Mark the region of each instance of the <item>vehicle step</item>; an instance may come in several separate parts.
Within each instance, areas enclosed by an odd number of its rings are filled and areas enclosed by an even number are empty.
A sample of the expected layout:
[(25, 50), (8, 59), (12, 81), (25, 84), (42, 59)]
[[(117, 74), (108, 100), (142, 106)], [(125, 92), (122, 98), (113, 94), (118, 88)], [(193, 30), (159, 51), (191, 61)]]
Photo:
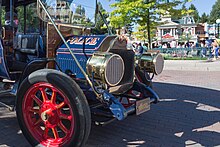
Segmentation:
[(12, 74), (21, 74), (23, 72), (21, 71), (15, 71), (11, 72), (8, 73)]
[(103, 126), (108, 124), (116, 120), (118, 120), (114, 117), (115, 118), (109, 118), (97, 116), (92, 115), (92, 121), (95, 125), (99, 126)]

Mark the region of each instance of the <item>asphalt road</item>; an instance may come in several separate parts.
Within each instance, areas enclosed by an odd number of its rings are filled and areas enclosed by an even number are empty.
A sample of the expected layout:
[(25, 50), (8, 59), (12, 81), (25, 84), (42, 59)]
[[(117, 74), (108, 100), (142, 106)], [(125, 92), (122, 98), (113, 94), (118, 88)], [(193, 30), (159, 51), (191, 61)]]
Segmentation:
[[(188, 147), (201, 146), (208, 146), (206, 147), (220, 146), (220, 71), (196, 71), (179, 69), (179, 70), (166, 69), (160, 76), (155, 77), (153, 87), (159, 95), (162, 101), (156, 105), (152, 105), (150, 111), (139, 116), (131, 116), (122, 121), (116, 121), (103, 127), (95, 126), (93, 124), (87, 147), (121, 147), (125, 146), (134, 147), (140, 146), (147, 147), (157, 147), (161, 146), (168, 147), (190, 146)], [(10, 112), (3, 107), (0, 107), (0, 146), (23, 147), (30, 146), (20, 131), (14, 112)]]

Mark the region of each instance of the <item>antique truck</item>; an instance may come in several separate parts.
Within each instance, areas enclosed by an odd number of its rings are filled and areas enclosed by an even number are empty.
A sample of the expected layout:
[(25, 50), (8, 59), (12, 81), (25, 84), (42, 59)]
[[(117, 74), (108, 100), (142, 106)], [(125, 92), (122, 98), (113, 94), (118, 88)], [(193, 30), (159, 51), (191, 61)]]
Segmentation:
[[(101, 125), (105, 125), (115, 120), (122, 120), (130, 115), (134, 114), (138, 115), (150, 109), (150, 104), (159, 102), (159, 97), (151, 88), (151, 82), (153, 75), (157, 75), (162, 72), (164, 62), (162, 56), (158, 53), (153, 52), (145, 53), (136, 58), (133, 50), (127, 49), (126, 42), (121, 36), (109, 34), (107, 35), (93, 35), (91, 31), (96, 23), (97, 15), (101, 16), (96, 0), (7, 0), (0, 0), (1, 16), (5, 16), (5, 22), (1, 21), (0, 64), (1, 92), (1, 96), (10, 95), (16, 97), (14, 107), (9, 106), (2, 102), (0, 104), (5, 106), (11, 108), (15, 108), (20, 127), (25, 137), (32, 146), (84, 146), (89, 136), (91, 124)], [(35, 5), (36, 14), (39, 20), (39, 28), (34, 32), (29, 32), (27, 28), (27, 20), (30, 19), (26, 10), (29, 5)], [(18, 7), (22, 7), (24, 14), (23, 19), (18, 21), (18, 15), (16, 11)], [(22, 31), (19, 31), (19, 23), (22, 24)]]

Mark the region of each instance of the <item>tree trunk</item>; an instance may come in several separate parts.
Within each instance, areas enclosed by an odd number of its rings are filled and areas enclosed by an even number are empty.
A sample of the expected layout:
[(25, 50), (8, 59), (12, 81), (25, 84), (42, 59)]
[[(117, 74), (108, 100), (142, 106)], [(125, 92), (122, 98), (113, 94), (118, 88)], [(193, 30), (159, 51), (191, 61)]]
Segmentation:
[[(147, 17), (147, 26), (148, 40), (148, 48), (151, 49), (151, 42), (150, 29), (150, 11), (148, 8), (147, 12), (148, 10)], [(147, 3), (149, 3), (149, 0), (147, 0)]]

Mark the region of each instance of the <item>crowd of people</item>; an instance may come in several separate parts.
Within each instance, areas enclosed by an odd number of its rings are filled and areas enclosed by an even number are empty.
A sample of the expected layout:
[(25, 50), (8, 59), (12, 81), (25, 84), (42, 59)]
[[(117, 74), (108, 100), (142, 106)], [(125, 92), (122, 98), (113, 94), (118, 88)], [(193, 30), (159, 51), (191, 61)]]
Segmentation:
[(134, 51), (136, 55), (140, 55), (144, 53), (145, 52), (147, 52), (148, 46), (148, 44), (147, 43), (143, 43), (143, 46), (142, 43), (134, 42), (132, 44), (133, 51)]
[(162, 43), (157, 43), (153, 45), (153, 48), (193, 48), (200, 47), (198, 43), (190, 42), (189, 41), (183, 42), (178, 42), (174, 40), (170, 42), (164, 42), (161, 44)]
[(190, 48), (194, 49), (198, 48), (202, 48), (201, 52), (201, 56), (203, 57), (207, 57), (205, 56), (209, 55), (209, 58), (213, 58), (215, 60), (219, 58), (220, 54), (220, 39), (212, 39), (212, 40), (207, 37), (206, 38), (205, 40), (198, 43), (197, 41), (196, 43), (187, 41), (185, 42), (178, 42), (174, 40), (170, 42), (163, 42), (162, 44), (160, 43), (155, 43), (153, 46), (153, 48)]

